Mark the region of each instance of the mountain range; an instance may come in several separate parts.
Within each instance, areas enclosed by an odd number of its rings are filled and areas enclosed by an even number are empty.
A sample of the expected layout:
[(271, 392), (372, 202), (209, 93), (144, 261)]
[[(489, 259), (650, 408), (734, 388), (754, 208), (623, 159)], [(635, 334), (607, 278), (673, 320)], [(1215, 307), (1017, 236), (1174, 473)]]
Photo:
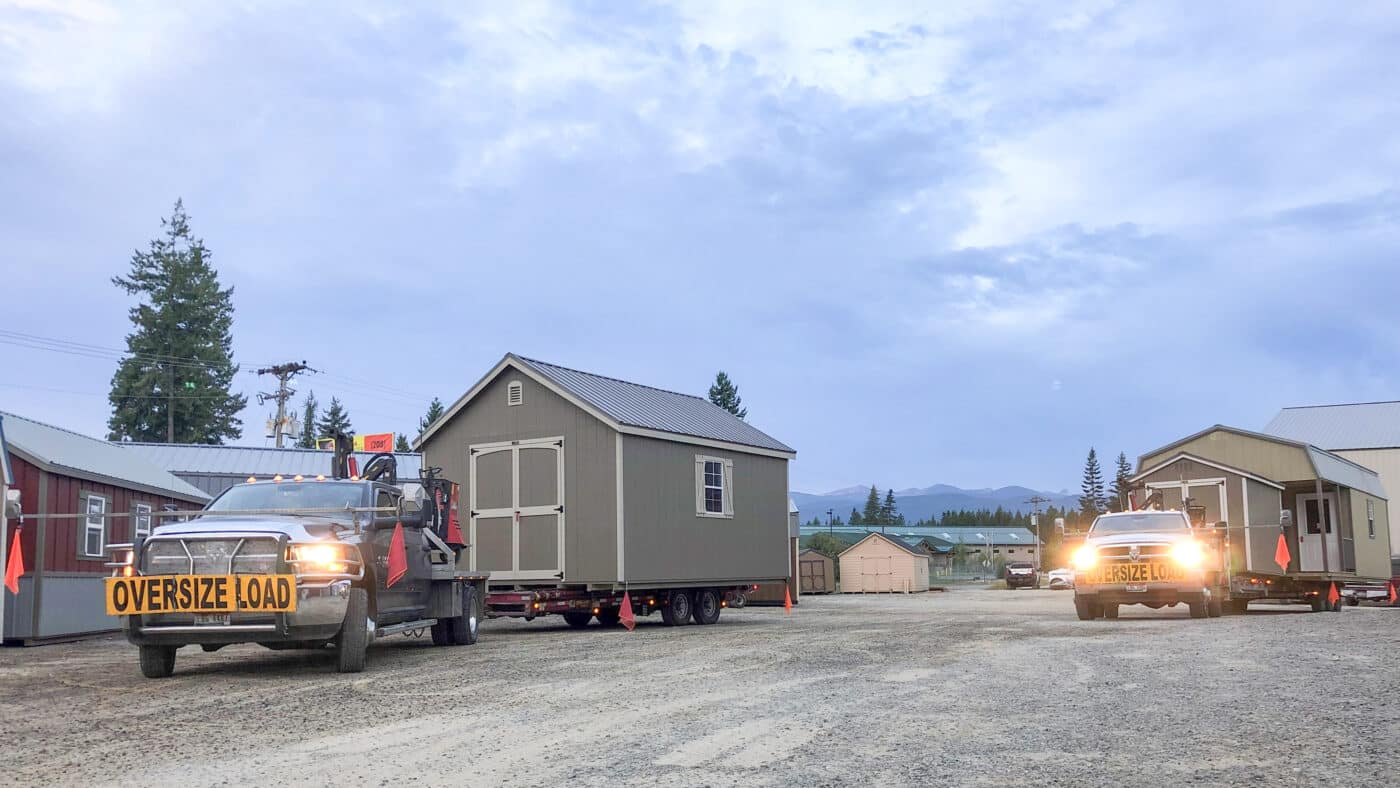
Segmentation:
[[(911, 523), (921, 519), (937, 518), (945, 511), (991, 509), (1001, 507), (1009, 511), (1031, 512), (1031, 505), (1026, 501), (1035, 496), (1050, 500), (1040, 508), (1052, 505), (1062, 509), (1078, 507), (1078, 496), (1066, 492), (1050, 493), (1019, 486), (978, 489), (966, 489), (944, 484), (935, 484), (928, 487), (896, 490), (894, 496), (900, 513)], [(863, 510), (869, 486), (853, 486), (818, 494), (795, 492), (790, 494), (799, 509), (801, 521), (806, 522), (815, 517), (825, 522), (828, 509), (847, 521), (852, 509)]]

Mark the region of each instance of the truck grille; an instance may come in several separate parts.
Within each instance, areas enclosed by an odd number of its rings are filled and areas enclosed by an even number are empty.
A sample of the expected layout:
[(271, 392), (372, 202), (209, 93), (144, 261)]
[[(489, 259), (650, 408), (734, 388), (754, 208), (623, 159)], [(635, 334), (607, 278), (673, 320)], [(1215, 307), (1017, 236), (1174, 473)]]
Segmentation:
[(176, 538), (151, 540), (146, 543), (142, 563), (142, 571), (146, 574), (259, 574), (275, 572), (278, 562), (277, 539), (248, 537), (244, 538)]
[(1143, 544), (1141, 545), (1119, 545), (1107, 546), (1099, 548), (1100, 559), (1125, 561), (1134, 560), (1130, 554), (1135, 547), (1138, 552), (1137, 560), (1144, 560), (1170, 557), (1170, 545), (1164, 544)]

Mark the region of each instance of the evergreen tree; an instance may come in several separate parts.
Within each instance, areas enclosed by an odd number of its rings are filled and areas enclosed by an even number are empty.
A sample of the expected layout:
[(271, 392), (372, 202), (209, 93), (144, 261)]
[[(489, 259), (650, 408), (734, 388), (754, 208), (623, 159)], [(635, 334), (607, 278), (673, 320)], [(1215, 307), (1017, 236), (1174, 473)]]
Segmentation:
[(857, 509), (853, 508), (850, 515), (849, 520), (849, 525), (865, 525), (861, 514)]
[(747, 415), (747, 409), (742, 407), (742, 401), (737, 388), (725, 372), (721, 371), (716, 374), (715, 383), (709, 388), (708, 397), (710, 402), (726, 410), (741, 419), (745, 419)]
[(434, 397), (430, 404), (426, 413), (420, 420), (419, 431), (420, 435), (425, 432), (430, 425), (442, 417), (445, 411), (444, 405), (439, 398)]
[(896, 525), (897, 513), (897, 505), (894, 498), (892, 489), (889, 489), (883, 502), (880, 507), (880, 525)]
[(349, 415), (343, 408), (337, 397), (333, 397), (329, 406), (317, 424), (318, 437), (333, 437), (339, 431), (350, 435), (353, 430)]
[(1081, 514), (1091, 519), (1104, 511), (1105, 501), (1105, 490), (1102, 471), (1098, 461), (1095, 449), (1091, 447), (1086, 460), (1082, 481), (1081, 494), (1079, 501)]
[(303, 406), (301, 432), (296, 444), (296, 448), (309, 449), (316, 448), (318, 404), (313, 392), (309, 390)]
[(412, 450), (411, 446), (403, 434), (396, 435), (394, 451), (400, 453), (410, 453)]
[(1124, 452), (1120, 452), (1116, 461), (1115, 477), (1110, 487), (1110, 508), (1114, 511), (1124, 511), (1127, 507), (1127, 500), (1130, 489), (1130, 478), (1132, 474), (1132, 468)]
[(231, 352), (232, 288), (222, 289), (203, 241), (192, 235), (182, 201), (176, 200), (170, 219), (161, 219), (164, 236), (151, 241), (147, 251), (134, 251), (128, 275), (113, 277), (113, 284), (139, 299), (128, 313), (135, 330), (126, 336), (127, 356), (120, 362), (111, 382), (109, 398), (113, 411), (108, 423), (109, 439), (157, 442), (221, 444), (225, 439), (240, 437), (242, 422), (236, 415), (246, 406), (246, 397), (231, 392), (232, 381), (239, 370)]
[(873, 484), (869, 491), (865, 505), (861, 515), (863, 523), (867, 525), (881, 525), (885, 524), (881, 516), (881, 502), (876, 488)]

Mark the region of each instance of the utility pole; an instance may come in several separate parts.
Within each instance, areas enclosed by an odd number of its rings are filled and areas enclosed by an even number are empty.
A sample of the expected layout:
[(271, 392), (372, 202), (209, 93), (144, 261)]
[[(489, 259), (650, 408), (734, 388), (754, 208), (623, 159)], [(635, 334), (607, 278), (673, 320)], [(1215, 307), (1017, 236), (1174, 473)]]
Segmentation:
[(277, 448), (283, 448), (283, 427), (285, 416), (287, 400), (296, 393), (294, 389), (289, 388), (288, 384), (292, 377), (304, 371), (316, 371), (308, 366), (304, 360), (299, 362), (288, 362), (256, 370), (258, 375), (272, 374), (277, 376), (279, 384), (277, 393), (258, 393), (258, 400), (260, 405), (270, 399), (275, 399), (277, 403), (277, 413), (274, 429)]
[(829, 535), (834, 535), (833, 526), (834, 509), (828, 509), (827, 511), (828, 521)]
[(1035, 558), (1036, 572), (1038, 573), (1041, 568), (1041, 559), (1040, 514), (1040, 506), (1045, 503), (1049, 503), (1051, 499), (1045, 498), (1037, 494), (1024, 502), (1032, 505), (1033, 509), (1032, 523), (1035, 529), (1036, 547)]

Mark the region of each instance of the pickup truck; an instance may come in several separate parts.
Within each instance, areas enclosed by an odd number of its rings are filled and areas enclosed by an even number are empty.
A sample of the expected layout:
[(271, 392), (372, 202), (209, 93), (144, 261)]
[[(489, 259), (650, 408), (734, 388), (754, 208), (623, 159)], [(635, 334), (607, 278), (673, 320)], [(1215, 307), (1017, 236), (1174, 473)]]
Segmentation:
[(1084, 544), (1074, 554), (1074, 603), (1079, 620), (1117, 619), (1120, 604), (1141, 604), (1153, 608), (1186, 604), (1192, 618), (1220, 617), (1228, 590), (1221, 586), (1220, 560), (1211, 541), (1198, 535), (1185, 512), (1169, 511), (1137, 511), (1099, 515), (1091, 526)]
[(1012, 562), (1005, 565), (1005, 581), (1008, 589), (1025, 588), (1037, 588), (1039, 583), (1039, 574), (1034, 564), (1029, 562)]
[(232, 486), (189, 521), (168, 523), (130, 545), (114, 545), (113, 575), (106, 580), (107, 613), (121, 617), (123, 633), (139, 650), (140, 669), (148, 679), (172, 675), (178, 649), (191, 644), (211, 652), (230, 644), (253, 642), (271, 649), (334, 649), (339, 672), (360, 672), (365, 666), (367, 646), (375, 639), (403, 632), (430, 630), (435, 645), (470, 645), (477, 641), (487, 576), (456, 570), (456, 547), (446, 542), (444, 480), (430, 478), (399, 485), (391, 469), (386, 482), (377, 478), (270, 478)]

